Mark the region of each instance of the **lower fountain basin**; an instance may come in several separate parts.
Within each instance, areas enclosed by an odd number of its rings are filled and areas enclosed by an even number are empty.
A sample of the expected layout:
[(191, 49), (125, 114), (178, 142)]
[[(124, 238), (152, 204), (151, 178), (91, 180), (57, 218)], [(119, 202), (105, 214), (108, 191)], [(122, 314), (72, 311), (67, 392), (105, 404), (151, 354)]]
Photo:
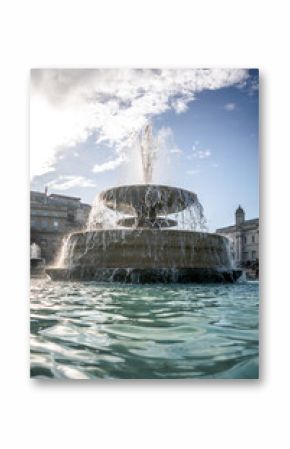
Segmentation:
[(112, 229), (81, 232), (71, 234), (64, 259), (64, 266), (59, 268), (51, 267), (45, 271), (54, 279), (61, 279), (133, 282), (233, 282), (241, 275), (241, 271), (233, 268), (229, 252), (228, 241), (225, 237), (215, 234), (167, 229)]
[(189, 268), (183, 268), (171, 269), (167, 268), (153, 269), (135, 269), (129, 268), (105, 269), (97, 269), (91, 266), (76, 266), (72, 269), (62, 268), (47, 268), (46, 272), (53, 280), (60, 281), (85, 281), (108, 282), (116, 282), (136, 284), (159, 283), (233, 283), (240, 278), (242, 271), (233, 269), (224, 270)]

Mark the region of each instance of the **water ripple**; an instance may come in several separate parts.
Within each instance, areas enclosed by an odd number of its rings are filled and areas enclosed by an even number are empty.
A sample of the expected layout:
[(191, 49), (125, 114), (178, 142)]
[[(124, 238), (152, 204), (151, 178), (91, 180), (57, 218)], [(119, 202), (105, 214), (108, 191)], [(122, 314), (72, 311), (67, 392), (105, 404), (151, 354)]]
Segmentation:
[(47, 280), (33, 280), (31, 286), (31, 376), (42, 378), (59, 378), (82, 379), (109, 378), (258, 378), (258, 283), (252, 282), (229, 285), (156, 285), (152, 286), (85, 283), (57, 283)]

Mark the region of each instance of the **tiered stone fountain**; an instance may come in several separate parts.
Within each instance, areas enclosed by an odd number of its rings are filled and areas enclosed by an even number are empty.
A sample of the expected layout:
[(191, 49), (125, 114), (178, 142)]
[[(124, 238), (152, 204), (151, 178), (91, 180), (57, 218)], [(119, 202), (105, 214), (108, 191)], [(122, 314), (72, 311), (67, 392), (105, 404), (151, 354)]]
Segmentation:
[(95, 229), (70, 234), (66, 242), (60, 266), (47, 268), (47, 272), (52, 279), (64, 280), (138, 282), (143, 283), (150, 282), (233, 282), (241, 275), (241, 271), (234, 269), (230, 256), (228, 239), (217, 234), (179, 229), (177, 221), (167, 215), (179, 213), (189, 208), (199, 204), (196, 194), (187, 190), (169, 186), (146, 183), (116, 187), (106, 190), (99, 195), (99, 202), (106, 208), (123, 215), (116, 223), (116, 227), (112, 229), (104, 228), (103, 224), (97, 223)]

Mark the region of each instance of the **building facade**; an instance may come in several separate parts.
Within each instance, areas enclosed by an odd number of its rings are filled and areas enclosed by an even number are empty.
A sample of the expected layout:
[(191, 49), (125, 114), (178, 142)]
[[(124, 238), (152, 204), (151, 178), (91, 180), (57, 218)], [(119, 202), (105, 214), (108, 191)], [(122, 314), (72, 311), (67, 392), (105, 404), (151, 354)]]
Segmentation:
[(245, 266), (258, 263), (259, 259), (259, 218), (245, 220), (245, 211), (239, 206), (235, 213), (235, 225), (217, 229), (216, 233), (227, 237), (230, 241), (231, 251), (237, 266)]
[(31, 245), (34, 244), (38, 246), (40, 250), (41, 257), (44, 258), (46, 263), (50, 263), (54, 262), (60, 250), (63, 238), (67, 233), (83, 229), (86, 224), (91, 208), (88, 204), (81, 203), (80, 198), (62, 195), (52, 194), (48, 195), (47, 191), (41, 192), (31, 191), (30, 206), (30, 227)]

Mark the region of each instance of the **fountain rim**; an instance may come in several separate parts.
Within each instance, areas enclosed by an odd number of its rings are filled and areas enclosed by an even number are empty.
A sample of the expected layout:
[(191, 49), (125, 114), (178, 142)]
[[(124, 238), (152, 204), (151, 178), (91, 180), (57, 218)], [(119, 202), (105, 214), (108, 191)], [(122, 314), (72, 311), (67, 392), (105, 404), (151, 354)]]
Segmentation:
[(180, 190), (187, 193), (196, 195), (194, 192), (188, 189), (182, 187), (174, 186), (167, 184), (147, 183), (135, 183), (133, 184), (121, 184), (117, 186), (111, 186), (99, 192), (99, 195), (109, 190), (121, 188), (136, 187), (150, 187), (148, 186), (155, 187), (153, 186), (157, 187), (166, 188), (176, 190)]
[[(169, 205), (167, 210), (162, 210), (162, 206), (156, 215), (159, 216), (181, 212), (191, 206), (197, 199), (197, 194), (194, 192), (184, 188), (180, 187), (172, 186), (164, 184), (148, 183), (139, 183), (135, 184), (124, 184), (112, 187), (106, 189), (101, 191), (97, 196), (104, 202), (105, 206), (112, 210), (116, 210), (123, 213), (128, 214), (137, 213), (142, 210), (143, 203), (137, 204), (133, 204), (128, 201), (124, 201), (123, 197), (123, 204), (119, 207), (109, 205), (110, 200), (106, 200), (105, 195), (111, 191), (120, 192), (127, 189), (133, 193), (134, 187), (137, 192), (141, 192), (151, 188), (173, 194), (177, 194), (179, 192), (183, 192), (181, 193), (187, 195), (193, 200), (189, 204), (184, 207), (180, 207), (177, 203), (174, 210)], [(148, 206), (145, 208), (149, 211), (155, 209), (153, 204), (152, 207)], [(164, 203), (164, 208), (166, 208), (166, 203)], [(142, 211), (140, 215), (143, 215)]]
[(161, 229), (147, 228), (104, 228), (100, 229), (77, 231), (69, 233), (70, 238), (74, 236), (82, 236), (88, 234), (111, 233), (118, 233), (121, 235), (134, 233), (135, 234), (145, 233), (158, 234), (161, 232), (164, 233), (169, 233), (173, 234), (178, 233), (179, 235), (183, 234), (185, 235), (192, 234), (199, 235), (200, 238), (206, 238), (210, 237), (211, 238), (223, 240), (225, 242), (229, 242), (229, 238), (225, 236), (218, 233), (212, 232), (198, 231), (186, 229), (182, 229), (162, 228)]

